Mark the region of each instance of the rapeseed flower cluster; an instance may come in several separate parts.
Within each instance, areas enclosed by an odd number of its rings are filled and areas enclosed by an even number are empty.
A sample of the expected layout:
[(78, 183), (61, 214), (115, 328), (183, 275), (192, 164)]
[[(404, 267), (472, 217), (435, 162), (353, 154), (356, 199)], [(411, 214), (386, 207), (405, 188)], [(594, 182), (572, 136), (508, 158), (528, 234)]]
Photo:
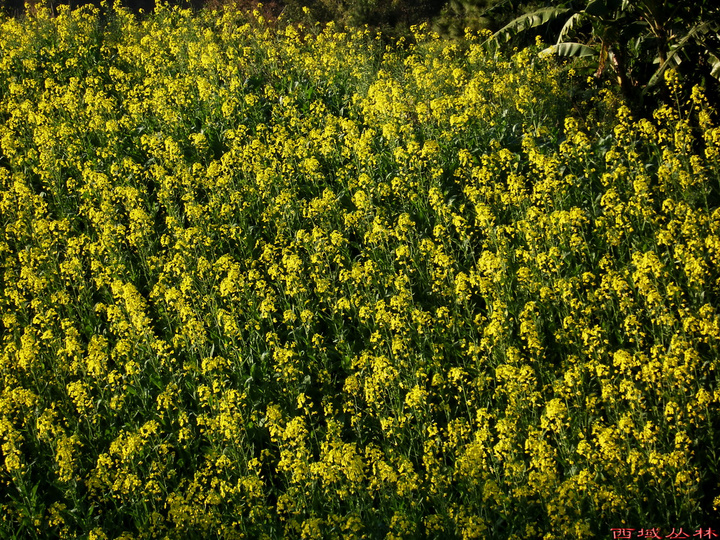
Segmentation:
[[(0, 307), (0, 534), (32, 537), (87, 538), (593, 538), (615, 527), (704, 527), (719, 489), (717, 464), (720, 255), (720, 126), (700, 87), (685, 110), (662, 106), (648, 119), (637, 120), (605, 90), (586, 117), (572, 116), (565, 74), (529, 49), (507, 58), (486, 52), (472, 35), (464, 49), (417, 26), (413, 43), (386, 47), (366, 31), (269, 25), (259, 14), (231, 10), (192, 12), (162, 7), (141, 22), (122, 9), (41, 11), (23, 20), (3, 19), (0, 43)], [(669, 92), (681, 91), (676, 73), (668, 71)]]

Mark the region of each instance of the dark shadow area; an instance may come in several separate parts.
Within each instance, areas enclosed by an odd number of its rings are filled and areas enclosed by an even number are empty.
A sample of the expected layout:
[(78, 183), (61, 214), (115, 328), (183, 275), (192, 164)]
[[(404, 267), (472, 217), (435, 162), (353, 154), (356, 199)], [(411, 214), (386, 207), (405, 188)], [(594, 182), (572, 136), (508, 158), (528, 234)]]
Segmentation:
[[(28, 12), (31, 13), (44, 6), (49, 8), (52, 14), (55, 15), (59, 6), (66, 5), (71, 9), (75, 9), (84, 5), (93, 5), (101, 10), (101, 0), (74, 1), (72, 0), (57, 2), (51, 0), (47, 2), (41, 2), (30, 0), (0, 0), (0, 11), (11, 17), (19, 17), (26, 13), (26, 3)], [(148, 13), (155, 9), (155, 0), (122, 0), (121, 5), (136, 14), (143, 12)], [(184, 2), (184, 4), (189, 4), (189, 2)]]

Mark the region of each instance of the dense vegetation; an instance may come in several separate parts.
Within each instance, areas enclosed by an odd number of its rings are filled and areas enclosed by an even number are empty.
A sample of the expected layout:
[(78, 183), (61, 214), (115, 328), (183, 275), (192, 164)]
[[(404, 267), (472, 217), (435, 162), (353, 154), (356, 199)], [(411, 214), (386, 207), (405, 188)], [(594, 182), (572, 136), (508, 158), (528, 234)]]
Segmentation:
[(196, 13), (163, 7), (141, 20), (122, 10), (40, 10), (24, 19), (2, 19), (0, 43), (0, 536), (8, 538), (546, 538), (607, 538), (613, 528), (699, 532), (718, 527), (718, 367), (720, 352), (720, 134), (716, 113), (700, 86), (685, 86), (677, 69), (664, 69), (661, 83), (669, 99), (644, 118), (633, 115), (614, 85), (587, 79), (589, 64), (560, 65), (540, 44), (507, 55), (487, 50), (487, 34), (469, 34), (461, 44), (415, 26), (411, 43), (388, 45), (366, 30), (345, 32), (334, 26), (268, 25), (264, 17), (228, 9)]

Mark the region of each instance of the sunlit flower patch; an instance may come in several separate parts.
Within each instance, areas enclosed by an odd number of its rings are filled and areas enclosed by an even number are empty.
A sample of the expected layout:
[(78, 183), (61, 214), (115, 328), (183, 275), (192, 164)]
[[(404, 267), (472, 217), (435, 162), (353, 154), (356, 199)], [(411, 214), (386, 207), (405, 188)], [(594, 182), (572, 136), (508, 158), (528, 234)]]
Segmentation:
[[(720, 127), (700, 87), (686, 108), (659, 107), (650, 119), (637, 119), (605, 89), (592, 103), (573, 104), (563, 70), (529, 49), (507, 58), (486, 53), (477, 35), (463, 49), (417, 27), (413, 44), (387, 46), (366, 31), (269, 25), (259, 14), (162, 9), (140, 22), (125, 11), (82, 9), (1, 22), (0, 57), (0, 267), (2, 271), (0, 345), (0, 536), (24, 538), (600, 538), (631, 531), (712, 530), (720, 498), (717, 457), (720, 260)], [(675, 72), (668, 72), (668, 92), (680, 92)]]

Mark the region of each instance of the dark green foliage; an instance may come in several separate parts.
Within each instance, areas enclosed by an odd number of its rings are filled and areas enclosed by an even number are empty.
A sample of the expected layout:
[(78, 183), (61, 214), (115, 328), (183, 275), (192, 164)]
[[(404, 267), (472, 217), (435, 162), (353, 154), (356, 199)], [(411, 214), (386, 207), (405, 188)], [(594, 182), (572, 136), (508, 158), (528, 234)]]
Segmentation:
[(464, 36), (465, 30), (469, 28), (472, 32), (490, 28), (492, 24), (492, 20), (489, 16), (489, 11), (499, 2), (495, 0), (451, 0), (444, 7), (440, 14), (433, 22), (433, 26), (436, 31), (442, 35), (456, 39)]
[(562, 24), (556, 33), (555, 46), (547, 49), (546, 53), (566, 57), (595, 56), (594, 75), (599, 79), (606, 73), (612, 73), (624, 97), (639, 109), (643, 108), (646, 97), (652, 97), (650, 109), (658, 96), (661, 80), (667, 69), (677, 69), (690, 82), (704, 84), (712, 95), (717, 95), (717, 82), (720, 78), (720, 9), (716, 2), (680, 0), (673, 1), (643, 0), (632, 2), (628, 0), (587, 0), (583, 2), (545, 2), (541, 8), (515, 18), (495, 33), (487, 43), (497, 46), (510, 42), (518, 35), (537, 34), (537, 29)]
[[(284, 0), (284, 14), (288, 20), (301, 20), (325, 23), (331, 21), (342, 27), (361, 27), (365, 25), (374, 30), (381, 30), (386, 37), (400, 37), (409, 35), (408, 29), (411, 25), (430, 20), (438, 15), (446, 4), (446, 0), (390, 0)], [(309, 10), (308, 14), (304, 13), (303, 8)]]

